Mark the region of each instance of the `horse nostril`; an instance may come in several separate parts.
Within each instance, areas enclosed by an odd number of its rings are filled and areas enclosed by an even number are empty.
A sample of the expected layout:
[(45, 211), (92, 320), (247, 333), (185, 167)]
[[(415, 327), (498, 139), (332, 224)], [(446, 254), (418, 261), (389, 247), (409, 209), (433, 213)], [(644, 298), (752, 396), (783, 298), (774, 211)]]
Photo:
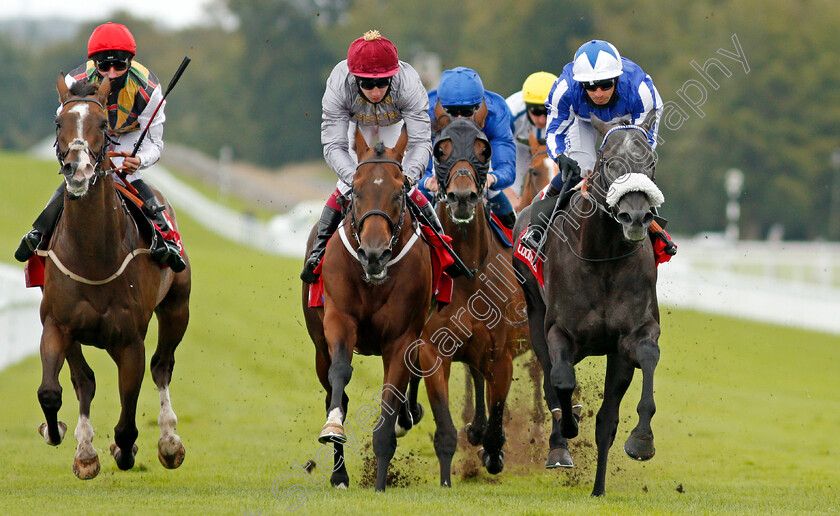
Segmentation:
[(647, 226), (648, 225), (649, 225), (653, 222), (654, 218), (653, 214), (649, 212), (647, 212), (643, 218), (643, 224)]
[(457, 196), (452, 192), (448, 192), (446, 198), (448, 203), (449, 203), (453, 204), (457, 202)]
[(470, 192), (469, 196), (468, 197), (468, 203), (472, 205), (477, 204), (478, 200), (478, 194), (474, 192)]
[(362, 263), (366, 263), (367, 259), (367, 257), (366, 253), (362, 247), (357, 248), (357, 255), (359, 259)]
[(625, 212), (620, 212), (617, 216), (617, 220), (622, 224), (631, 224), (632, 222), (632, 218), (629, 213)]
[(386, 249), (381, 255), (379, 261), (382, 264), (387, 263), (390, 259), (392, 255), (392, 254), (391, 250)]

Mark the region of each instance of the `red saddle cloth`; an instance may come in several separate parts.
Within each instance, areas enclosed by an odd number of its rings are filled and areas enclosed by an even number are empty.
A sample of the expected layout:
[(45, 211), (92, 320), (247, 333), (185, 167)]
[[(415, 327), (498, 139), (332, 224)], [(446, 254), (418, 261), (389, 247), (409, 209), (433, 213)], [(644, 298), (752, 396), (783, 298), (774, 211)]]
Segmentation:
[(522, 238), (530, 226), (526, 226), (526, 228), (520, 233), (515, 242), (514, 256), (528, 266), (541, 288), (544, 288), (543, 265), (543, 260), (535, 260), (535, 251), (525, 246), (521, 242)]
[[(514, 256), (528, 266), (541, 288), (544, 287), (543, 264), (543, 260), (535, 260), (535, 251), (524, 246), (520, 241), (527, 230), (527, 226), (516, 240), (515, 247)], [(659, 238), (654, 238), (654, 250), (656, 265), (670, 261), (672, 255), (665, 253), (665, 243)], [(670, 235), (663, 230), (668, 237), (670, 240)]]
[[(438, 305), (438, 310), (452, 301), (453, 279), (444, 271), (453, 264), (454, 260), (446, 250), (440, 240), (429, 227), (420, 225), (424, 239), (431, 248), (431, 260), (433, 275), (433, 292)], [(317, 276), (317, 280), (309, 286), (308, 307), (320, 307), (324, 305), (322, 274), (323, 259), (313, 271)], [(451, 244), (451, 238), (445, 235), (441, 235), (446, 244)]]

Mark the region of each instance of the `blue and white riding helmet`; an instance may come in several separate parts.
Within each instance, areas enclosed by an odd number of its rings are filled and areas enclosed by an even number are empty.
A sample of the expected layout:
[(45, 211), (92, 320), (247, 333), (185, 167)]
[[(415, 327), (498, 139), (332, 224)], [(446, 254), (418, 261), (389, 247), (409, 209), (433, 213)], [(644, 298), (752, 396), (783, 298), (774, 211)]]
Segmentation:
[(441, 77), (437, 92), (438, 98), (442, 106), (467, 106), (480, 104), (484, 96), (484, 91), (483, 84), (480, 77), (477, 72), (471, 69), (463, 67), (456, 67), (456, 68), (444, 71)]
[(575, 54), (573, 65), (573, 79), (578, 82), (589, 83), (615, 78), (622, 74), (623, 67), (621, 57), (615, 46), (603, 40), (591, 40), (580, 47)]

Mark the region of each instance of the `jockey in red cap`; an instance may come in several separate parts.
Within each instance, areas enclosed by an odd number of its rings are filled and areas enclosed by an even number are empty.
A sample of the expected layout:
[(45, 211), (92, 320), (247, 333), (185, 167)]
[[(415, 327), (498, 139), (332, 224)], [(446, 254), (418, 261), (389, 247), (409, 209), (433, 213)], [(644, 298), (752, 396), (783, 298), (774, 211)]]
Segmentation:
[[(147, 125), (154, 111), (164, 98), (157, 76), (134, 59), (137, 43), (128, 28), (118, 23), (107, 23), (95, 28), (88, 41), (88, 61), (70, 72), (65, 78), (68, 88), (78, 81), (97, 82), (108, 76), (111, 86), (107, 101), (109, 135), (112, 141), (108, 150), (121, 155), (111, 158), (115, 167), (122, 167), (127, 179), (141, 196), (163, 236), (174, 237), (174, 233), (163, 212), (163, 208), (151, 189), (141, 178), (141, 170), (157, 162), (163, 149), (163, 125), (165, 121), (164, 106), (157, 113), (135, 157), (130, 156), (143, 128)], [(63, 181), (33, 225), (32, 229), (22, 240), (15, 254), (17, 260), (26, 261), (53, 230), (63, 206), (64, 186)], [(178, 272), (186, 267), (178, 245), (173, 239), (157, 238), (157, 248), (152, 250), (152, 258)]]
[[(402, 164), (405, 176), (414, 184), (422, 176), (431, 156), (431, 131), (426, 90), (417, 72), (406, 62), (399, 60), (396, 47), (376, 30), (370, 30), (350, 45), (346, 59), (335, 66), (327, 80), (322, 106), (321, 138), (326, 161), (338, 176), (337, 188), (329, 198), (322, 212), (311, 253), (305, 263), (301, 278), (306, 283), (313, 283), (318, 278), (313, 272), (323, 256), (328, 241), (340, 223), (342, 210), (336, 198), (350, 193), (358, 159), (352, 149), (356, 128), (360, 129), (369, 143), (376, 139), (393, 148), (404, 126), (408, 136), (408, 144)], [(424, 196), (412, 188), (409, 196), (421, 209), (426, 218), (438, 232), (444, 233), (432, 206)]]

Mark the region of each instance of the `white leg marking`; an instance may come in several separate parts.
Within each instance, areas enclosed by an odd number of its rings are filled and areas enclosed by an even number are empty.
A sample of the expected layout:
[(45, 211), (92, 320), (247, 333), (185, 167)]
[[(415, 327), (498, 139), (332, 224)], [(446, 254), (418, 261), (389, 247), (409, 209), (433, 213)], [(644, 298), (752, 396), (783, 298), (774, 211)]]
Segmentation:
[(172, 455), (177, 452), (181, 444), (180, 437), (175, 432), (177, 424), (177, 417), (172, 409), (169, 394), (168, 386), (159, 388), (160, 404), (161, 407), (158, 422), (161, 432), (161, 445), (163, 448), (162, 452), (166, 455)]
[(93, 446), (92, 441), (94, 436), (94, 432), (88, 416), (80, 415), (77, 426), (74, 432), (74, 436), (78, 443), (75, 455), (75, 459), (88, 460), (97, 456), (97, 452)]
[(340, 426), (344, 426), (342, 424), (342, 413), (340, 408), (334, 408), (329, 414), (327, 419), (327, 423), (334, 423)]

